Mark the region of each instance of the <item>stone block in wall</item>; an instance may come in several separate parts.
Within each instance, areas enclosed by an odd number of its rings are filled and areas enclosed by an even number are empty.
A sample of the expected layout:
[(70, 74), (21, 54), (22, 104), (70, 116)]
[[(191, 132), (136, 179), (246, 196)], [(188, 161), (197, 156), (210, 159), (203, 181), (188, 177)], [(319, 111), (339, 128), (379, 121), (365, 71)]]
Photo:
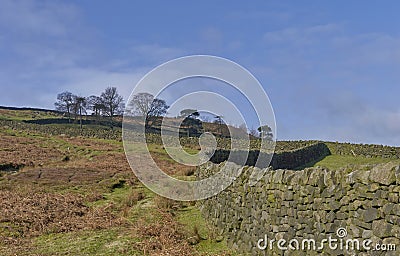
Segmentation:
[(370, 173), (369, 177), (370, 181), (375, 182), (386, 185), (390, 185), (391, 184), (396, 183), (396, 177), (395, 173), (397, 172), (398, 166), (396, 166), (392, 163), (389, 163), (385, 165), (378, 165), (371, 170)]
[(347, 175), (347, 179), (346, 181), (351, 184), (353, 184), (357, 182), (364, 184), (370, 184), (371, 182), (369, 178), (370, 174), (370, 171), (362, 170), (355, 170), (353, 171)]
[(341, 220), (345, 220), (349, 218), (349, 214), (347, 213), (341, 212), (337, 212), (336, 215), (336, 219)]
[(389, 223), (382, 219), (378, 220), (376, 220), (372, 222), (372, 230), (374, 235), (380, 238), (383, 238), (390, 237), (394, 234), (392, 234), (393, 225)]
[(333, 184), (333, 186), (327, 187), (322, 191), (321, 196), (321, 197), (325, 198), (329, 198), (334, 197), (334, 193), (335, 187)]
[(377, 190), (374, 194), (375, 198), (378, 199), (387, 199), (388, 197), (389, 192), (388, 192), (386, 188), (384, 189), (381, 188)]
[(348, 205), (350, 202), (350, 197), (346, 195), (342, 197), (341, 197), (339, 202), (341, 202), (339, 203), (343, 206), (344, 205)]
[(399, 193), (389, 193), (388, 196), (388, 201), (394, 203), (399, 203)]
[(388, 203), (386, 204), (381, 208), (380, 208), (382, 216), (385, 216), (390, 214), (393, 213), (393, 210), (395, 206), (396, 205), (392, 203)]
[(361, 220), (366, 222), (370, 222), (379, 218), (380, 217), (380, 213), (379, 213), (378, 209), (374, 208), (369, 208), (365, 210), (364, 210), (361, 215)]
[(283, 175), (285, 171), (281, 169), (277, 169), (279, 170), (275, 170), (273, 176), (272, 182), (276, 184), (281, 184), (283, 179)]
[(320, 171), (314, 171), (313, 173), (312, 171), (309, 177), (308, 184), (312, 186), (316, 186), (322, 188), (324, 188), (325, 184), (324, 183), (324, 172)]
[(395, 225), (400, 226), (400, 217), (393, 215), (386, 215), (385, 217), (385, 221), (391, 224)]
[(378, 183), (369, 183), (371, 184), (367, 184), (367, 191), (369, 192), (373, 192), (377, 191), (380, 187)]

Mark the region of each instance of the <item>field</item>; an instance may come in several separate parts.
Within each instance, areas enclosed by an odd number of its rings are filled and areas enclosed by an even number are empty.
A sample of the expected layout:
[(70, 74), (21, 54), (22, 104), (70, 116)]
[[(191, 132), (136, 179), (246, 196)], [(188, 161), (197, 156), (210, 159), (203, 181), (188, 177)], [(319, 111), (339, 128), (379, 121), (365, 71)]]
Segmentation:
[[(144, 187), (135, 177), (128, 164), (120, 141), (67, 135), (51, 135), (36, 129), (15, 129), (4, 124), (0, 131), (0, 170), (0, 255), (232, 255), (224, 242), (213, 233), (213, 229), (204, 222), (193, 202), (186, 203), (176, 202), (157, 196)], [(150, 147), (158, 164), (162, 166), (175, 175), (183, 176), (194, 173), (190, 168), (173, 164), (157, 144)], [(33, 113), (18, 113), (18, 111), (2, 111), (2, 119), (19, 121), (27, 117), (32, 118)], [(77, 125), (74, 129), (80, 130)]]
[[(78, 125), (53, 124), (45, 125), (20, 123), (24, 120), (36, 120), (62, 117), (54, 113), (1, 109), (0, 114), (1, 125), (0, 134), (0, 243), (0, 255), (236, 255), (227, 246), (225, 241), (202, 217), (194, 202), (176, 202), (156, 195), (143, 186), (135, 177), (126, 160), (121, 141), (118, 137), (119, 128), (88, 126), (82, 136)], [(160, 144), (152, 143), (149, 148), (156, 162), (169, 174), (182, 178), (193, 178), (194, 168), (180, 165), (170, 159)], [(373, 164), (393, 160), (382, 158), (333, 154), (313, 164), (329, 168), (340, 168), (350, 164)], [(295, 143), (279, 142), (277, 150), (289, 150), (312, 143), (304, 141)], [(196, 152), (198, 144), (186, 149)], [(98, 131), (105, 136), (91, 136)]]

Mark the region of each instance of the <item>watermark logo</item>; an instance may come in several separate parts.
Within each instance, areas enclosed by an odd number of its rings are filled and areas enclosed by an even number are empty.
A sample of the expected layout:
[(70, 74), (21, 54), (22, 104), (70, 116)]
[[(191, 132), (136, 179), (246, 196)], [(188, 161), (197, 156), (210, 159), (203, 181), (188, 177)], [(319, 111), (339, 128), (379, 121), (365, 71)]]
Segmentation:
[(344, 228), (338, 228), (336, 232), (337, 237), (339, 238), (343, 238), (347, 236), (347, 230)]
[(285, 251), (291, 250), (294, 251), (317, 251), (321, 252), (327, 249), (331, 250), (350, 251), (396, 251), (396, 245), (388, 243), (375, 243), (370, 239), (363, 239), (349, 238), (346, 228), (337, 228), (335, 236), (329, 235), (325, 238), (318, 241), (312, 238), (293, 238), (289, 240), (282, 238), (277, 240), (273, 239), (269, 239), (267, 235), (257, 241), (257, 248), (261, 250), (274, 250), (276, 246), (277, 250)]
[[(204, 55), (196, 55), (174, 59), (159, 66), (148, 73), (136, 84), (127, 102), (124, 114), (122, 128), (124, 149), (129, 163), (134, 173), (141, 182), (154, 192), (160, 195), (174, 200), (191, 201), (208, 198), (217, 194), (229, 186), (242, 173), (231, 162), (241, 165), (245, 165), (250, 149), (250, 138), (246, 128), (255, 127), (261, 127), (260, 131), (261, 135), (259, 149), (268, 148), (271, 154), (265, 154), (257, 159), (266, 167), (270, 163), (275, 146), (276, 128), (274, 113), (268, 95), (255, 77), (247, 70), (235, 62), (220, 57)], [(229, 152), (236, 150), (234, 154), (229, 154), (228, 160), (218, 173), (201, 180), (183, 180), (167, 173), (162, 166), (158, 165), (151, 155), (149, 141), (153, 140), (156, 132), (161, 139), (162, 149), (167, 153), (171, 161), (187, 166), (198, 166), (207, 162), (217, 149), (218, 142), (224, 139), (230, 143)], [(235, 119), (236, 125), (241, 124), (245, 126), (245, 132), (240, 134), (230, 125), (225, 126), (229, 131), (229, 136), (219, 136), (211, 132), (203, 132), (191, 138), (198, 139), (200, 150), (194, 153), (189, 153), (181, 144), (182, 130), (185, 120), (171, 117), (171, 113), (175, 113), (181, 109), (186, 116), (196, 117), (201, 113), (207, 113), (216, 119), (208, 123), (220, 125)], [(170, 91), (177, 84), (195, 78), (203, 78), (222, 82), (225, 86), (205, 84), (201, 86), (194, 87), (195, 82), (191, 83), (182, 83), (186, 86)], [(245, 100), (238, 103), (238, 94)], [(168, 100), (163, 99), (161, 95), (168, 96)], [(245, 101), (248, 107), (242, 107)], [(253, 117), (250, 125), (249, 116)]]

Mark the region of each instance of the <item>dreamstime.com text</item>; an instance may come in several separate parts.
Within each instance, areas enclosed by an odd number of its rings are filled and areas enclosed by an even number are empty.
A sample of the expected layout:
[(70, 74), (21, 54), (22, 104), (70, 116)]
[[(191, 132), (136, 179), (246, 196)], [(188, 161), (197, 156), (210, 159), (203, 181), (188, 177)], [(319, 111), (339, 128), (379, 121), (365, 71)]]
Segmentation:
[(316, 239), (308, 238), (298, 239), (294, 238), (289, 240), (281, 238), (277, 240), (275, 239), (269, 239), (267, 235), (257, 241), (257, 245), (258, 249), (263, 250), (273, 250), (275, 246), (282, 251), (292, 250), (311, 251), (322, 251), (328, 248), (331, 250), (360, 251), (396, 251), (396, 244), (386, 243), (375, 243), (370, 239), (358, 239), (346, 238), (347, 234), (347, 230), (343, 228), (339, 228), (336, 233), (335, 238), (330, 235), (326, 238), (319, 241), (314, 240)]

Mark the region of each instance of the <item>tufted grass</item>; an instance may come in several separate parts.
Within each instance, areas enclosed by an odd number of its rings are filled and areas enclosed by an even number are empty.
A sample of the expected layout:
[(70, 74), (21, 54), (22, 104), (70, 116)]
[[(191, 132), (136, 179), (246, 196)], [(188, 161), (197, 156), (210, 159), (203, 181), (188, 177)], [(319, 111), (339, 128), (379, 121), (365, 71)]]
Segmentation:
[(200, 240), (195, 246), (196, 251), (201, 255), (238, 255), (228, 247), (225, 239), (221, 239), (224, 237), (218, 237), (216, 232), (211, 225), (207, 224), (203, 217), (202, 217), (199, 209), (195, 206), (190, 206), (179, 210), (178, 215), (178, 221), (184, 225), (185, 231), (188, 235), (193, 237), (200, 236)]

